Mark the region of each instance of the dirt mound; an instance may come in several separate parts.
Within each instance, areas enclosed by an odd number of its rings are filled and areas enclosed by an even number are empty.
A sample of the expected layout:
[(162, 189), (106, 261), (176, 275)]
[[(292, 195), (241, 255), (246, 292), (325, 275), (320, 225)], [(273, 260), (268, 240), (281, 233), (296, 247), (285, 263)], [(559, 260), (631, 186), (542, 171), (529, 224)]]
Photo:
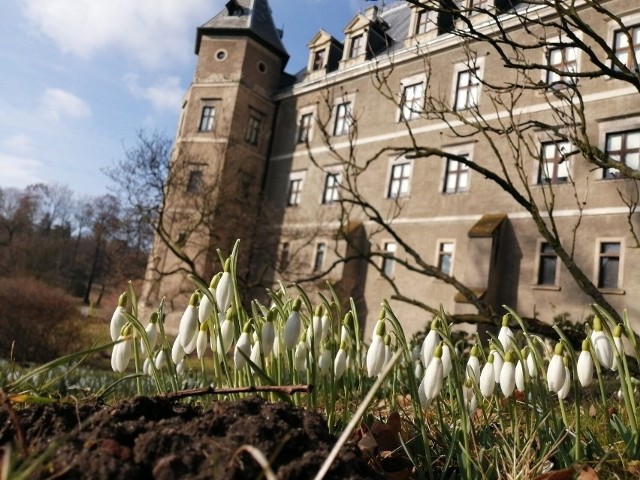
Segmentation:
[[(13, 444), (14, 451), (20, 451), (20, 435), (24, 435), (24, 448), (31, 459), (53, 445), (51, 454), (34, 478), (97, 479), (258, 479), (262, 470), (247, 452), (236, 453), (240, 446), (253, 445), (266, 456), (279, 479), (309, 479), (314, 477), (336, 440), (331, 436), (321, 415), (302, 410), (283, 402), (269, 403), (256, 396), (235, 402), (216, 402), (206, 411), (193, 405), (174, 403), (158, 398), (139, 397), (113, 406), (54, 404), (15, 411), (22, 431), (18, 436), (6, 410), (0, 411), (0, 445)], [(369, 468), (357, 447), (347, 444), (341, 451), (326, 478), (343, 479), (381, 478)]]

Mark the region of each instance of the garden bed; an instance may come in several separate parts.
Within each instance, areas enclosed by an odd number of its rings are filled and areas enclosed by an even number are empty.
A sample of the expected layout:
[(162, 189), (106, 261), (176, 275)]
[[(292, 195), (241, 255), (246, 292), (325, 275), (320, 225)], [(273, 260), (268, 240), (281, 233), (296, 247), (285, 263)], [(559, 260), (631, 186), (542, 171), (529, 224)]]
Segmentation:
[[(325, 421), (321, 415), (303, 410), (283, 402), (269, 403), (257, 396), (238, 401), (215, 402), (206, 410), (194, 405), (171, 402), (159, 398), (137, 397), (111, 406), (59, 403), (15, 410), (14, 421), (6, 408), (0, 411), (0, 445), (9, 445), (29, 463), (49, 448), (47, 458), (30, 478), (101, 479), (251, 479), (260, 477), (262, 470), (248, 452), (238, 450), (245, 445), (252, 445), (264, 454), (279, 479), (312, 479), (318, 471), (336, 440), (328, 431)], [(356, 445), (346, 444), (334, 462), (326, 478), (345, 479), (363, 479), (378, 478), (377, 474), (370, 469)]]

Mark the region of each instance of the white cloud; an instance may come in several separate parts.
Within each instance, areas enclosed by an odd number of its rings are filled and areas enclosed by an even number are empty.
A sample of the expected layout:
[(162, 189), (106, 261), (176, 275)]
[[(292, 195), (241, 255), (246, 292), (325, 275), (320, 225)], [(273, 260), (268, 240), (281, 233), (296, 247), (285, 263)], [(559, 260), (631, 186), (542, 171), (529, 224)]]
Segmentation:
[(127, 74), (124, 78), (124, 82), (131, 93), (137, 98), (148, 100), (156, 111), (168, 111), (175, 112), (179, 106), (185, 90), (180, 84), (180, 78), (176, 76), (167, 76), (158, 80), (156, 84), (148, 86), (142, 86), (138, 75), (134, 74)]
[(44, 115), (53, 120), (59, 120), (63, 117), (80, 118), (85, 118), (91, 116), (91, 109), (87, 103), (80, 98), (73, 94), (64, 90), (56, 88), (49, 88), (45, 90), (42, 99), (42, 106)]
[(2, 178), (1, 183), (3, 187), (8, 187), (23, 188), (31, 184), (45, 181), (42, 177), (37, 173), (43, 169), (43, 164), (35, 159), (4, 154), (0, 153), (0, 171), (2, 171)]
[(224, 4), (224, 0), (123, 0), (25, 0), (25, 15), (41, 34), (50, 37), (63, 51), (87, 58), (99, 50), (115, 46), (124, 53), (149, 66), (157, 66), (176, 59), (189, 59), (193, 46), (193, 26), (203, 23), (220, 10)]

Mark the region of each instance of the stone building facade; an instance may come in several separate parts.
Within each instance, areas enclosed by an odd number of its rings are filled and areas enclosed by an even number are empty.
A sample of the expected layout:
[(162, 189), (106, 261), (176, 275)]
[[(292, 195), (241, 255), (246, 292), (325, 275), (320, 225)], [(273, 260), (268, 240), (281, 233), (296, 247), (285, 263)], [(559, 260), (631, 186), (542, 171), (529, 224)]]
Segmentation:
[[(322, 30), (310, 34), (308, 67), (292, 76), (284, 71), (288, 57), (265, 0), (230, 0), (223, 11), (198, 29), (196, 47), (198, 61), (192, 85), (186, 94), (176, 141), (176, 163), (183, 148), (197, 153), (192, 176), (217, 179), (219, 212), (211, 221), (221, 227), (203, 241), (227, 251), (237, 237), (242, 239), (243, 276), (257, 284), (303, 280), (321, 287), (328, 279), (344, 297), (353, 297), (364, 317), (376, 318), (381, 301), (402, 294), (407, 301), (390, 300), (408, 334), (421, 328), (432, 315), (417, 305), (424, 304), (461, 316), (478, 314), (476, 299), (498, 315), (506, 304), (525, 316), (549, 320), (567, 313), (573, 322), (587, 319), (593, 299), (585, 294), (521, 201), (520, 196), (535, 206), (548, 228), (557, 235), (570, 259), (613, 307), (639, 319), (640, 249), (633, 229), (638, 227), (636, 182), (584, 159), (585, 142), (636, 170), (640, 165), (640, 93), (633, 85), (607, 75), (564, 78), (563, 72), (588, 72), (594, 61), (581, 49), (566, 46), (571, 40), (554, 36), (540, 25), (555, 12), (521, 2), (490, 0), (461, 5), (458, 15), (421, 8), (418, 2), (395, 1), (381, 9), (372, 6), (353, 18), (339, 39)], [(604, 2), (633, 33), (631, 39), (619, 35), (620, 23), (605, 21), (591, 8), (584, 7), (583, 18), (624, 62), (640, 50), (640, 9), (631, 2), (612, 0)], [(527, 14), (539, 20), (530, 27), (547, 45), (522, 51), (528, 70), (505, 69), (503, 60), (488, 44), (462, 40), (450, 30), (471, 27), (490, 36), (498, 23), (513, 39), (525, 41), (532, 33), (522, 25)], [(189, 289), (183, 281), (168, 276), (145, 294)], [(156, 241), (149, 266), (174, 262), (170, 252)], [(218, 268), (211, 250), (199, 260), (205, 276)], [(580, 91), (579, 114), (565, 105), (574, 101), (563, 91)], [(497, 178), (469, 166), (468, 161), (494, 172)], [(566, 81), (579, 82), (579, 89), (561, 90)], [(514, 88), (526, 83), (544, 88)], [(576, 33), (588, 46), (593, 40)], [(506, 126), (518, 126), (505, 135)], [(511, 184), (508, 190), (496, 178)]]

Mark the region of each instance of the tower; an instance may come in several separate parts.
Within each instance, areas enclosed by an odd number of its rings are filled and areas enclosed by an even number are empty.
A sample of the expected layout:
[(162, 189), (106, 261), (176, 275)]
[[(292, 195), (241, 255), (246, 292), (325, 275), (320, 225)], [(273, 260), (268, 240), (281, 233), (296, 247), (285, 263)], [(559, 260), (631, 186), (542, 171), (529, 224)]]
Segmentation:
[(172, 155), (172, 169), (167, 184), (166, 202), (161, 217), (163, 231), (156, 235), (146, 274), (143, 295), (145, 306), (153, 308), (162, 296), (166, 297), (167, 310), (180, 309), (186, 302), (184, 295), (193, 290), (193, 283), (185, 276), (188, 271), (195, 271), (206, 280), (220, 267), (216, 249), (229, 253), (236, 239), (242, 239), (242, 254), (238, 268), (240, 273), (248, 271), (248, 261), (257, 213), (259, 209), (261, 188), (268, 155), (275, 112), (273, 97), (283, 76), (288, 55), (281, 41), (281, 34), (275, 27), (267, 0), (229, 0), (223, 10), (196, 30), (195, 52), (198, 58), (192, 83), (185, 94)]

